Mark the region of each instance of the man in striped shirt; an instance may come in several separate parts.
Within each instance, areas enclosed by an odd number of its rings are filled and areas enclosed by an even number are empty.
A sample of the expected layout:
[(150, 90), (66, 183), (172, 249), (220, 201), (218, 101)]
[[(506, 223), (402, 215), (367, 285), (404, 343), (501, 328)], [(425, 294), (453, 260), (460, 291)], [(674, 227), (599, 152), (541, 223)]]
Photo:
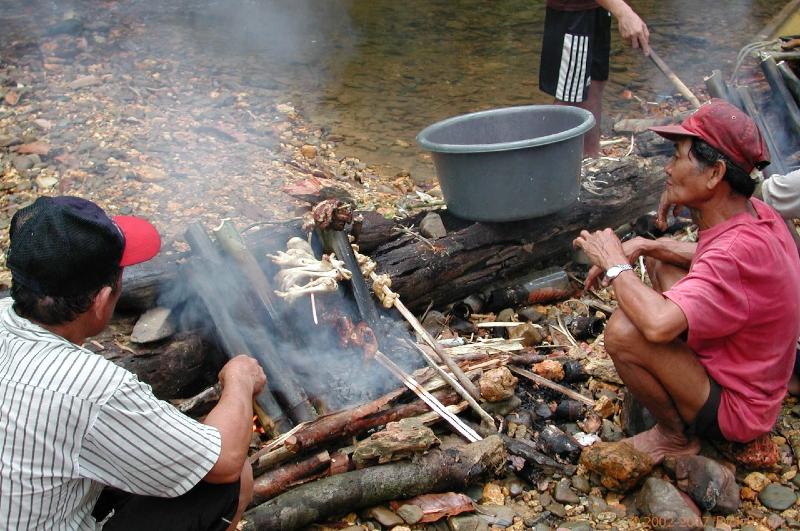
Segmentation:
[(595, 127), (584, 136), (584, 155), (589, 156), (598, 156), (600, 148), (600, 129), (602, 110), (602, 95), (609, 72), (609, 59), (611, 36), (611, 14), (617, 19), (621, 36), (635, 48), (641, 48), (645, 55), (649, 54), (649, 34), (646, 24), (623, 0), (547, 0), (544, 31), (539, 72), (539, 85), (541, 90), (555, 97), (557, 103), (577, 106), (591, 111), (595, 118)]
[(17, 212), (12, 220), (7, 263), (12, 273), (11, 297), (0, 302), (0, 528), (17, 530), (84, 529), (109, 529), (185, 530), (232, 529), (252, 495), (252, 473), (246, 458), (252, 430), (252, 396), (265, 385), (265, 376), (255, 361), (243, 355), (226, 363), (219, 376), (224, 388), (221, 399), (202, 424), (179, 413), (174, 407), (154, 397), (150, 388), (131, 373), (80, 346), (88, 338), (102, 331), (109, 321), (121, 291), (121, 268), (151, 259), (159, 251), (160, 241), (156, 228), (141, 218), (122, 216), (111, 219), (94, 203), (74, 197), (43, 197)]

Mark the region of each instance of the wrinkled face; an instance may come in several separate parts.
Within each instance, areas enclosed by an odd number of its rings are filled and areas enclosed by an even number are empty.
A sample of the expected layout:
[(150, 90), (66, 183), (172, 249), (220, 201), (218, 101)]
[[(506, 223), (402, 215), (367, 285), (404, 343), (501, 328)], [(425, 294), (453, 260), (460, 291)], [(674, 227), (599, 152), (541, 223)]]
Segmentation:
[(675, 153), (665, 169), (667, 174), (666, 189), (670, 203), (693, 207), (709, 196), (711, 191), (708, 186), (709, 179), (713, 171), (713, 167), (703, 169), (691, 151), (691, 139), (687, 137), (675, 142)]

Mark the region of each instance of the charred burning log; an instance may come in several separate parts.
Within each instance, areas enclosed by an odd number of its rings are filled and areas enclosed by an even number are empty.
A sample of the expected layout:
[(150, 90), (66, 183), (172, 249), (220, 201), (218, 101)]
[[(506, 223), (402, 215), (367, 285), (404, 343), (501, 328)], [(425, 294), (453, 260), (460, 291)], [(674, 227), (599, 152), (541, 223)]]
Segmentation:
[(327, 451), (323, 451), (306, 459), (274, 469), (259, 476), (254, 482), (253, 491), (254, 495), (252, 505), (258, 505), (285, 491), (292, 486), (304, 481), (312, 479), (321, 472), (325, 472), (329, 468), (331, 461), (331, 456)]
[[(346, 410), (322, 416), (295, 429), (290, 436), (279, 444), (258, 452), (251, 457), (256, 476), (262, 471), (288, 460), (300, 453), (337, 440), (353, 436), (394, 421), (422, 414), (431, 409), (423, 401), (417, 401), (388, 408), (388, 404), (405, 392), (399, 390), (371, 402)], [(442, 404), (449, 405), (458, 402), (458, 397), (455, 393), (444, 391), (433, 393)]]
[(298, 487), (252, 509), (245, 513), (244, 529), (249, 531), (264, 530), (292, 531), (339, 513), (345, 508), (349, 511), (370, 507), (389, 500), (409, 497), (425, 493), (440, 492), (463, 488), (486, 477), (500, 472), (507, 459), (502, 441), (497, 435), (458, 449), (434, 450), (416, 461), (406, 461), (362, 469), (326, 478)]
[[(449, 233), (431, 246), (397, 229), (401, 226), (418, 224), (424, 214), (397, 221), (388, 220), (376, 212), (363, 212), (364, 223), (359, 239), (359, 248), (373, 258), (381, 271), (391, 276), (394, 290), (412, 311), (423, 310), (432, 301), (435, 307), (461, 300), (490, 286), (498, 281), (567, 258), (572, 251), (571, 242), (581, 229), (593, 230), (622, 225), (656, 208), (663, 182), (663, 164), (656, 161), (650, 164), (638, 157), (616, 162), (598, 163), (597, 167), (588, 169), (588, 177), (607, 182), (600, 188), (593, 188), (591, 193), (583, 190), (575, 206), (547, 217), (512, 223), (474, 223), (439, 212)], [(151, 269), (136, 266), (126, 270), (121, 303), (128, 307), (143, 310), (149, 308), (165, 287), (176, 279), (174, 259), (154, 260)], [(245, 237), (246, 244), (256, 256), (273, 251), (301, 230), (299, 222), (250, 231)]]

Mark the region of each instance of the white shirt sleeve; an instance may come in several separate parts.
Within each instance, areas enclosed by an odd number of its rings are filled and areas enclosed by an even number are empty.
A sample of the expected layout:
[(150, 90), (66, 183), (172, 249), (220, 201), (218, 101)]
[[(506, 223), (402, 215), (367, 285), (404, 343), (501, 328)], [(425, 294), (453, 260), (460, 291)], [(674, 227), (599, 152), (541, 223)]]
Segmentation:
[(200, 423), (181, 413), (169, 403), (159, 400), (153, 395), (149, 386), (130, 375), (101, 408), (97, 417), (84, 438), (79, 457), (80, 472), (82, 476), (131, 493), (164, 497), (175, 497), (187, 492), (203, 478), (218, 460), (221, 448), (221, 438), (217, 429)]
[(776, 174), (771, 176), (762, 183), (762, 194), (765, 203), (772, 207), (785, 218), (796, 218), (800, 217), (800, 170), (795, 170), (785, 175)]

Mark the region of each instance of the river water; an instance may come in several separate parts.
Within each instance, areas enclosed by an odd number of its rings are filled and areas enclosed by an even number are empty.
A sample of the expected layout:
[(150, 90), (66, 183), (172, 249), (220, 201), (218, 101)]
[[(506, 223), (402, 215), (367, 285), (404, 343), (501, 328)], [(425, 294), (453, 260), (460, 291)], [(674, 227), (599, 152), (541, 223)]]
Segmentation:
[[(234, 79), (237, 87), (257, 86), (271, 90), (277, 100), (290, 102), (339, 144), (339, 156), (357, 156), (387, 178), (406, 170), (418, 181), (433, 179), (434, 171), (429, 155), (416, 146), (415, 135), (425, 126), (450, 116), (497, 107), (552, 102), (550, 97), (537, 90), (538, 66), (545, 0), (195, 0), (156, 2), (151, 0), (103, 2), (148, 28), (146, 43), (137, 43), (136, 55), (179, 55), (203, 68), (218, 72), (221, 79)], [(631, 0), (631, 4), (650, 25), (652, 46), (690, 87), (701, 87), (703, 78), (715, 67), (730, 75), (738, 50), (749, 42), (785, 4), (783, 0)], [(606, 90), (606, 130), (615, 118), (645, 115), (649, 102), (659, 102), (676, 91), (650, 61), (620, 42), (615, 24), (613, 30), (611, 78)], [(64, 2), (51, 2), (51, 6), (71, 5)], [(74, 0), (76, 6), (92, 2)], [(627, 90), (636, 97), (623, 98)]]
[[(205, 28), (195, 38), (234, 61), (246, 63), (252, 80), (262, 79), (291, 94), (291, 99), (316, 125), (324, 127), (340, 140), (342, 155), (354, 155), (375, 166), (385, 176), (408, 170), (416, 180), (432, 179), (434, 172), (429, 156), (416, 145), (414, 137), (423, 127), (446, 117), (495, 107), (552, 102), (550, 97), (538, 90), (538, 64), (545, 3), (540, 0), (409, 0), (401, 3), (393, 0), (329, 0), (316, 3), (294, 2), (291, 7), (272, 4), (268, 13), (263, 2), (233, 13), (229, 10), (218, 11), (212, 25), (195, 20), (195, 27)], [(689, 87), (701, 87), (703, 78), (716, 66), (729, 75), (739, 49), (748, 43), (785, 4), (775, 0), (643, 0), (630, 3), (649, 24), (653, 47)], [(611, 78), (606, 90), (606, 128), (615, 116), (642, 116), (648, 101), (656, 102), (676, 92), (650, 61), (621, 42), (615, 23), (613, 31)], [(222, 41), (214, 30), (233, 24), (239, 29), (233, 37), (229, 32)], [(622, 96), (626, 88), (644, 102)]]

